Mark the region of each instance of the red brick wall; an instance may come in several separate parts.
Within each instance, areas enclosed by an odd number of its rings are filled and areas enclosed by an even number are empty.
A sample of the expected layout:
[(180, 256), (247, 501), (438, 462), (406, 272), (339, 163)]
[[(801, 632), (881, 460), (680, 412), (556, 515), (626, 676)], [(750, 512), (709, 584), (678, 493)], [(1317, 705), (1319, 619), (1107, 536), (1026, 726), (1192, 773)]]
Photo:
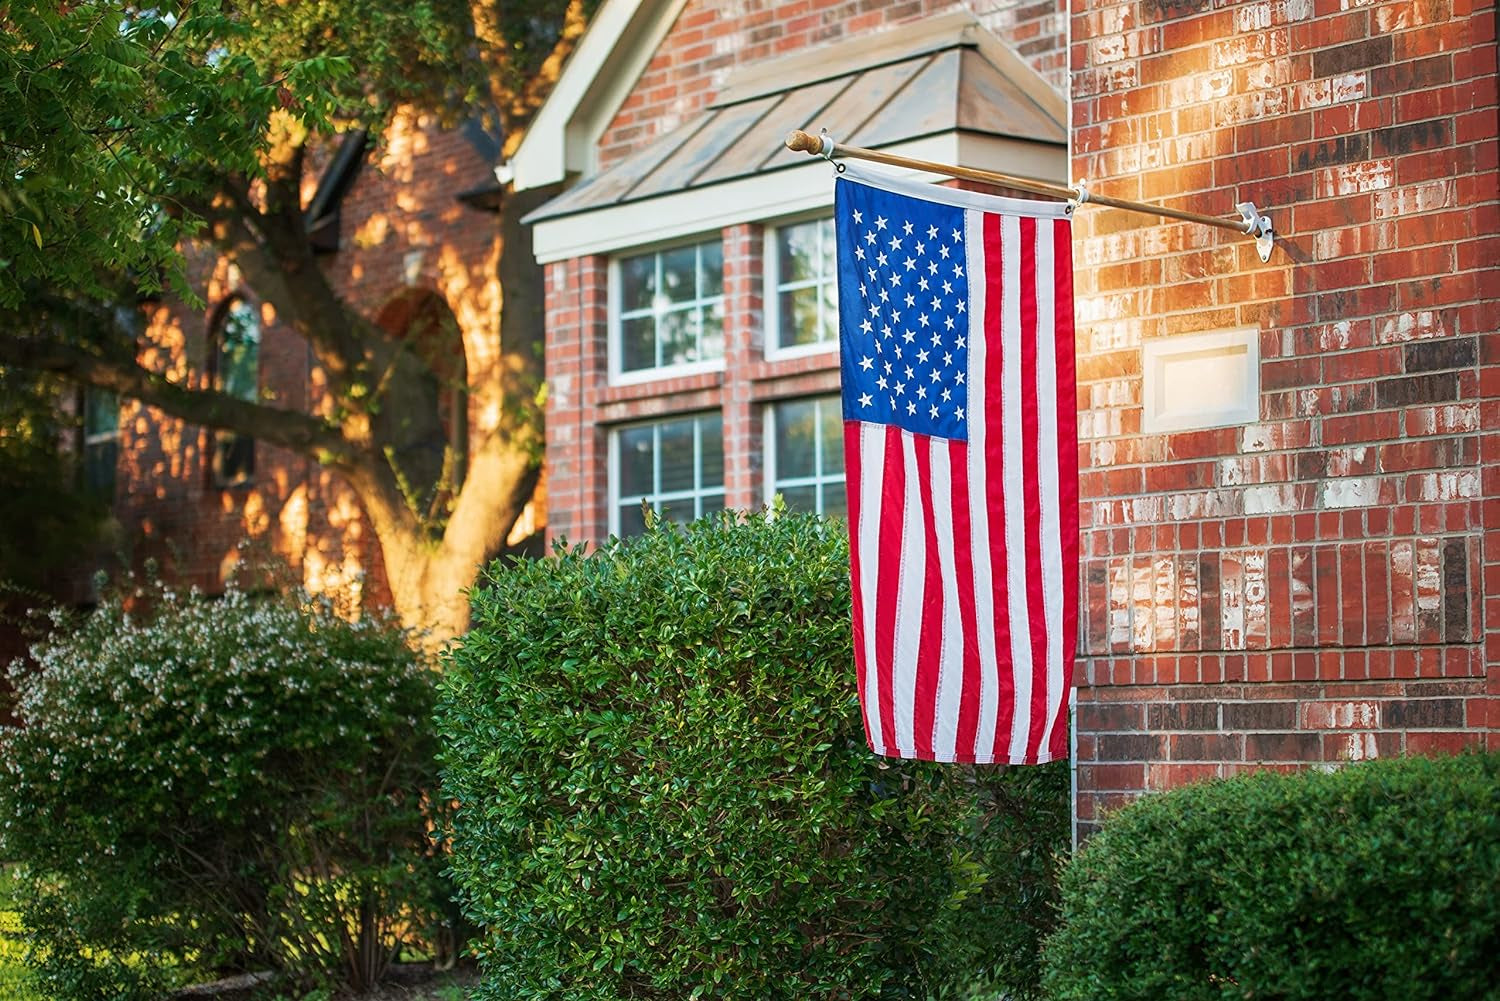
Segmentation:
[[(214, 486), (206, 465), (212, 453), (212, 435), (147, 408), (128, 403), (122, 413), (121, 463), (116, 506), (125, 554), (135, 566), (150, 556), (179, 577), (211, 592), (219, 591), (244, 539), (256, 540), (256, 553), (273, 552), (286, 561), (307, 586), (378, 604), (390, 603), (377, 540), (355, 497), (342, 479), (305, 458), (257, 442), (255, 475), (247, 486), (224, 489)], [(492, 167), (458, 132), (444, 132), (429, 121), (403, 116), (387, 135), (377, 166), (366, 163), (342, 203), (341, 251), (321, 259), (338, 293), (372, 320), (392, 298), (416, 288), (434, 291), (453, 310), (463, 334), (471, 383), (494, 376), (498, 364), (500, 292), (496, 269), (498, 246), (495, 216), (463, 206), (453, 195), (482, 182)], [(146, 360), (188, 379), (202, 380), (209, 325), (216, 305), (238, 288), (223, 260), (197, 259), (190, 279), (209, 307), (198, 312), (173, 303), (157, 308), (152, 321)], [(261, 384), (278, 406), (314, 410), (328, 405), (305, 341), (276, 319), (273, 309), (262, 314)]]
[[(690, 0), (599, 143), (601, 167), (606, 167), (675, 128), (694, 112), (708, 105), (728, 76), (740, 67), (852, 38), (889, 25), (916, 20), (959, 8), (950, 0), (898, 0), (892, 3), (852, 0)], [(1060, 91), (1066, 85), (1064, 6), (1055, 0), (982, 0), (968, 6), (994, 34), (1008, 42)]]
[[(1129, 795), (1250, 767), (1287, 767), (1500, 741), (1500, 497), (1496, 259), (1500, 259), (1494, 8), (1455, 1), (1278, 0), (1221, 6), (1198, 0), (1075, 1), (1071, 45), (1074, 171), (1100, 192), (1218, 214), (1251, 200), (1268, 212), (1281, 234), (1270, 262), (1262, 264), (1248, 238), (1101, 208), (1078, 213), (1076, 231), (1084, 571), (1079, 704), (1079, 819), (1085, 829)], [(1246, 326), (1260, 330), (1259, 422), (1179, 435), (1142, 433), (1141, 343), (1186, 332)]]

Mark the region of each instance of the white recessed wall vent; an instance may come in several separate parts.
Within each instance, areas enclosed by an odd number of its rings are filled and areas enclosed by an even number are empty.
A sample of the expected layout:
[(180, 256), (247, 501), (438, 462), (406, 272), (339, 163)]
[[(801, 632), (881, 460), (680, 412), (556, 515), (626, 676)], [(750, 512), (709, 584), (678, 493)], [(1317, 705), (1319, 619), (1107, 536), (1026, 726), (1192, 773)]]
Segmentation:
[(1259, 420), (1259, 331), (1252, 328), (1151, 339), (1143, 343), (1143, 431), (1149, 433), (1172, 432), (1250, 423)]

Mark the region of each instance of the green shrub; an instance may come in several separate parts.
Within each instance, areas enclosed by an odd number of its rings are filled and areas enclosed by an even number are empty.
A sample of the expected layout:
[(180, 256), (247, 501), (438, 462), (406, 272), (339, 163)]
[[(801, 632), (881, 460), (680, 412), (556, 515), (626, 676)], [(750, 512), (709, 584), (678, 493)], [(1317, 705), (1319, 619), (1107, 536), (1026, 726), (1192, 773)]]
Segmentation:
[(271, 968), (295, 986), (334, 976), (359, 985), (381, 974), (397, 941), (427, 911), (440, 884), (425, 828), (424, 792), (436, 771), (430, 716), (436, 684), (397, 630), (377, 621), (350, 622), (307, 600), (255, 600), (234, 591), (217, 601), (160, 593), (150, 614), (129, 614), (116, 599), (35, 650), (40, 671), (16, 677), (22, 726), (0, 730), (0, 857), (19, 862), (26, 887), (22, 919), (43, 992), (60, 1000), (150, 998), (174, 983)]
[(1257, 774), (1142, 799), (1111, 817), (1063, 874), (1063, 924), (1047, 944), (1047, 986), (1056, 1001), (1247, 999), (1476, 999), (1500, 997), (1500, 755), (1373, 761), (1331, 773)]
[(10, 1001), (42, 1001), (29, 989), (30, 978), (23, 963), (24, 947), (18, 907), (18, 883), (14, 868), (0, 865), (0, 997)]
[(1016, 879), (1050, 881), (1051, 852), (1066, 837), (1066, 770), (1053, 768), (1014, 773), (879, 759), (865, 745), (855, 693), (850, 637), (847, 550), (842, 528), (815, 518), (717, 517), (681, 530), (668, 525), (592, 553), (560, 549), (551, 560), (492, 567), (472, 596), (476, 625), (449, 658), (439, 705), (446, 795), (462, 804), (454, 814), (452, 867), (468, 917), (485, 929), (478, 947), (486, 975), (478, 997), (493, 1001), (716, 998), (775, 999), (922, 997), (1006, 977), (1030, 948), (1029, 976), (1036, 980), (1035, 929), (1009, 918), (1021, 901), (1048, 891)]

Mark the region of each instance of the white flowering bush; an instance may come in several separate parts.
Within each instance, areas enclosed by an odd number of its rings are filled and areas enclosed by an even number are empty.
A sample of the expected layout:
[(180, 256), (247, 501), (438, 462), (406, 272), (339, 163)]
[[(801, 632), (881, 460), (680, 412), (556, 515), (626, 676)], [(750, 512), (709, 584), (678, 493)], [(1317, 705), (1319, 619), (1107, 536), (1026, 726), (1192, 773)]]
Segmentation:
[(257, 600), (234, 591), (217, 600), (160, 592), (143, 615), (114, 600), (33, 651), (41, 669), (16, 675), (18, 727), (0, 727), (0, 858), (20, 863), (27, 890), (22, 919), (42, 993), (62, 1000), (149, 998), (176, 984), (254, 970), (275, 970), (283, 987), (339, 980), (359, 988), (377, 979), (402, 943), (424, 932), (444, 892), (427, 835), (435, 745), (430, 719), (436, 682), (397, 628), (379, 620), (347, 621), (305, 596)]

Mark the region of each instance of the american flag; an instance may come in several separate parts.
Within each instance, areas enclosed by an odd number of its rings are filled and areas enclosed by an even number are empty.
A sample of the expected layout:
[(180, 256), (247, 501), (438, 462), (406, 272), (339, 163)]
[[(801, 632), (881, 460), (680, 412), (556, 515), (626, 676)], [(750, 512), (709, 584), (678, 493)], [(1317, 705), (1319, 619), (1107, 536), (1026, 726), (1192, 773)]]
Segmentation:
[(1067, 756), (1066, 712), (1077, 628), (1078, 504), (1070, 220), (1063, 204), (1007, 199), (858, 173), (846, 165), (836, 184), (835, 214), (839, 267), (840, 338), (856, 663), (865, 726), (871, 748), (881, 755), (955, 762), (1041, 763)]

